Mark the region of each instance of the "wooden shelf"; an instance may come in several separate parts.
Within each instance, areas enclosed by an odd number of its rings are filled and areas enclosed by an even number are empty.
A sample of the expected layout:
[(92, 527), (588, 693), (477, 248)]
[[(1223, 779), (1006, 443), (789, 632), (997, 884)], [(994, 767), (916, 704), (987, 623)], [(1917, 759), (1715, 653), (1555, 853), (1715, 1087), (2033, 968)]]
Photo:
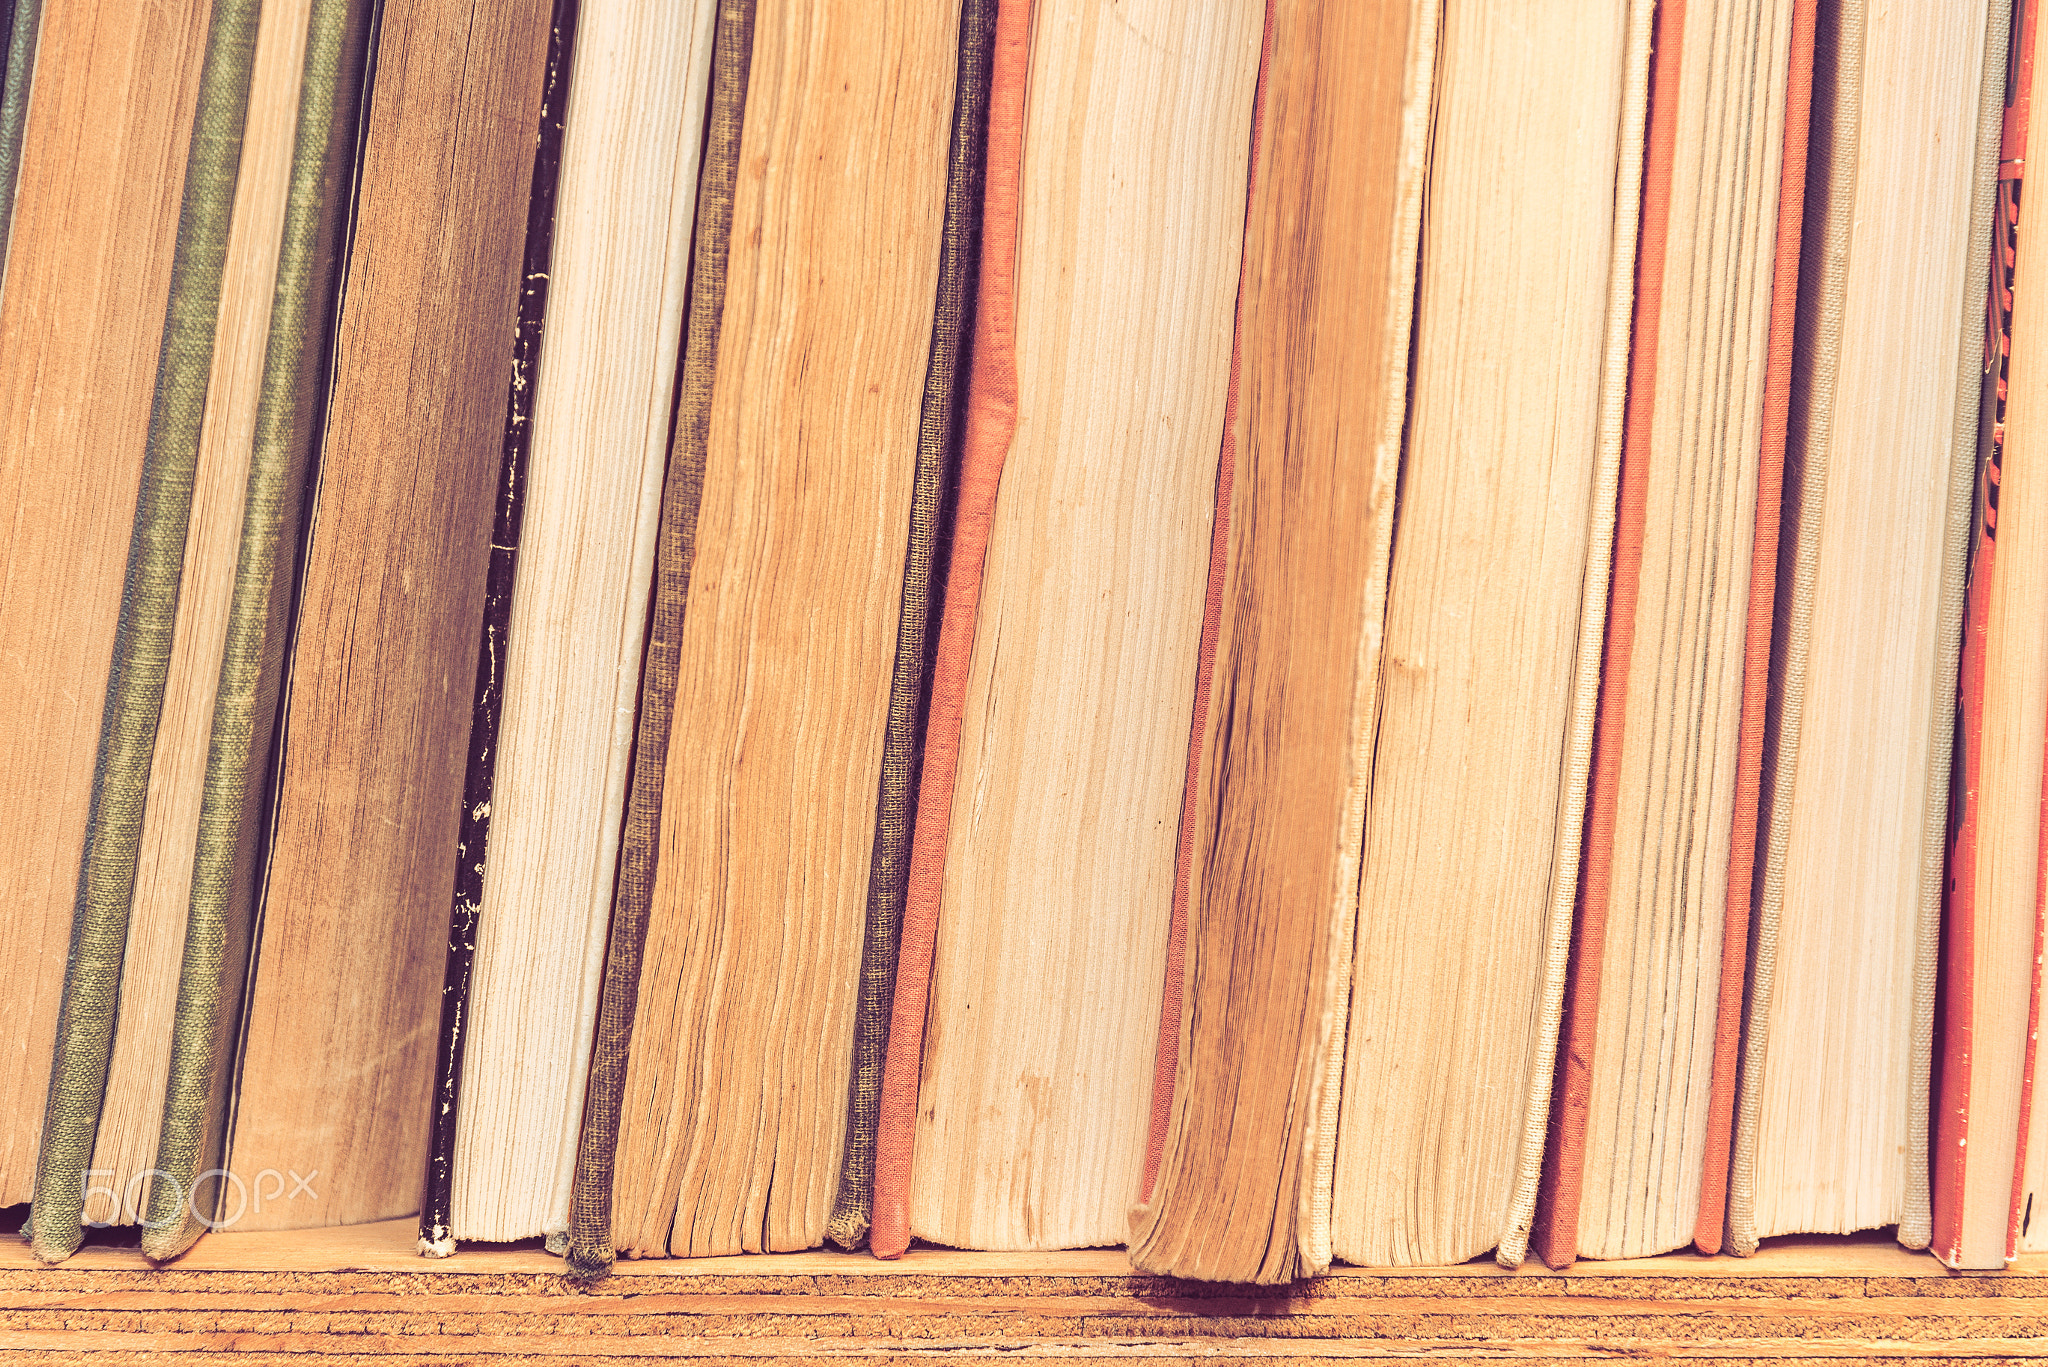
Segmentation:
[(445, 1261), (417, 1257), (411, 1220), (340, 1229), (211, 1235), (172, 1266), (152, 1269), (133, 1249), (90, 1247), (57, 1268), (42, 1268), (17, 1241), (0, 1241), (0, 1360), (90, 1362), (369, 1364), (713, 1362), (758, 1366), (823, 1358), (969, 1360), (1053, 1357), (1119, 1364), (1244, 1357), (1268, 1365), (1315, 1359), (1679, 1358), (1983, 1363), (2048, 1358), (2048, 1256), (2031, 1256), (2006, 1272), (1957, 1275), (1878, 1236), (1774, 1240), (1750, 1260), (1679, 1255), (1622, 1263), (1582, 1263), (1559, 1275), (1533, 1262), (1512, 1274), (1482, 1262), (1442, 1269), (1338, 1269), (1312, 1282), (1279, 1289), (1185, 1283), (1133, 1272), (1119, 1249), (1042, 1254), (982, 1254), (923, 1248), (894, 1263), (834, 1252), (621, 1263), (615, 1276), (586, 1289), (566, 1279), (558, 1260), (533, 1247), (470, 1248)]

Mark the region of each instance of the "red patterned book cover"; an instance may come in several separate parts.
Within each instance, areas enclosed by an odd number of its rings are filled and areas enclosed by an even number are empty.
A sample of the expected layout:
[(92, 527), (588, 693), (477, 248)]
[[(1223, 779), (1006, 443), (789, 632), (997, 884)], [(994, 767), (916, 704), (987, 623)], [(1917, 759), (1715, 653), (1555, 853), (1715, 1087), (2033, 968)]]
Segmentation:
[[(1968, 1159), (1975, 1003), (1974, 961), (1978, 928), (1979, 779), (1983, 760), (1984, 714), (1992, 591), (1996, 576), (2000, 486), (2003, 472), (2021, 186), (2027, 140), (2034, 52), (2035, 6), (2022, 2), (2015, 23), (1995, 213), (1985, 350), (1985, 433), (1972, 535), (1959, 685), (1952, 829), (1943, 935), (1937, 1119), (1933, 1161), (1933, 1251), (1952, 1267), (1964, 1261), (1964, 1193)], [(2018, 1242), (2018, 1170), (2005, 1253), (2010, 1259)], [(2040, 985), (2037, 958), (2030, 1016), (2039, 1014)], [(2020, 1132), (2025, 1133), (2029, 1086), (2022, 1091)]]

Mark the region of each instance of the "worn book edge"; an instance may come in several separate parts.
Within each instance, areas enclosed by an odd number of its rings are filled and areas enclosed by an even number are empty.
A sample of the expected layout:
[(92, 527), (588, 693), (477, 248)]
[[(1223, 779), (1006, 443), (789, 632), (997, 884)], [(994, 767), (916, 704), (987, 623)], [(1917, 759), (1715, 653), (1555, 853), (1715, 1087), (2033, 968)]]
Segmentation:
[(426, 1168), (421, 1199), (419, 1251), (429, 1257), (449, 1257), (457, 1248), (451, 1223), (453, 1161), (478, 914), (482, 899), (502, 702), (502, 674), (523, 520), (526, 464), (531, 443), (532, 409), (541, 358), (560, 155), (579, 0), (554, 0), (528, 207), (522, 275), (488, 565), (456, 853)]
[(1786, 513), (1793, 535), (1781, 538), (1775, 602), (1771, 696), (1767, 717), (1759, 822), (1768, 832), (1749, 938), (1747, 994), (1728, 1189), (1727, 1247), (1745, 1257), (1758, 1247), (1754, 1213), (1759, 1114), (1784, 878), (1813, 605), (1854, 194), (1862, 70), (1864, 0), (1842, 0), (1834, 43), (1816, 46), (1813, 107), (1826, 134), (1824, 199), (1805, 207), (1823, 231), (1802, 230), (1802, 279), (1814, 285), (1812, 296), (1800, 291), (1787, 465)]
[(957, 463), (968, 341), (973, 329), (992, 47), (996, 0), (964, 0), (961, 13), (944, 221), (932, 336), (920, 416), (918, 449), (877, 805), (860, 969), (845, 1143), (827, 1236), (844, 1248), (857, 1248), (867, 1235), (872, 1207), (876, 1131), (894, 988), (897, 950), (906, 895), (919, 770), (918, 742), (924, 728), (935, 588), (943, 581), (938, 555), (947, 482)]
[(1541, 1180), (1582, 855), (1615, 536), (1633, 307), (1637, 233), (1641, 210), (1654, 0), (1632, 0), (1628, 18), (1606, 325), (1588, 542), (1549, 889), (1540, 992), (1515, 1179), (1495, 1259), (1502, 1267), (1518, 1267), (1527, 1253)]
[(753, 45), (755, 0), (719, 0), (711, 57), (711, 84), (696, 199), (690, 283), (679, 377), (679, 393), (656, 548), (655, 583), (613, 913), (572, 1185), (566, 1251), (569, 1274), (585, 1280), (603, 1276), (614, 1262), (613, 1199), (618, 1131), (662, 826), (662, 795), (709, 432), (713, 386), (724, 307), (729, 238)]
[(1997, 196), (2012, 8), (2011, 0), (1989, 0), (1960, 335), (1954, 434), (1944, 539), (1933, 693), (1933, 730), (1923, 831), (1919, 914), (1915, 937), (1905, 1191), (1897, 1238), (1906, 1248), (1926, 1248), (1932, 1241), (1931, 1115), (1942, 910), (1947, 862), (1956, 712), (1985, 365), (1986, 308), (1981, 290), (1990, 279), (1993, 224)]
[(956, 509), (947, 562), (912, 840), (910, 865), (877, 1119), (869, 1248), (878, 1258), (900, 1257), (910, 1244), (909, 1197), (923, 1041), (943, 887), (944, 862), (982, 580), (1001, 473), (1016, 427), (1018, 384), (1014, 334), (1016, 254), (1031, 13), (1030, 0), (1000, 0), (991, 67), (983, 217), (976, 308)]
[(1422, 213), (1434, 108), (1432, 99), (1442, 0), (1416, 0), (1410, 14), (1401, 128), (1393, 253), (1387, 277), (1382, 421), (1371, 452), (1374, 508), (1366, 613), (1353, 668), (1355, 685), (1350, 732), (1350, 781), (1346, 791), (1336, 891), (1330, 906), (1328, 965), (1314, 1047), (1319, 1061), (1309, 1102), (1311, 1122), (1303, 1141), (1302, 1170), (1309, 1176), (1298, 1198), (1299, 1253), (1305, 1272), (1320, 1274), (1331, 1264), (1335, 1161), (1361, 883), (1364, 836), (1380, 710), (1380, 665), (1394, 530), (1395, 498), (1406, 418)]
[(1694, 1247), (1706, 1255), (1719, 1252), (1724, 1236), (1750, 924), (1756, 885), (1756, 858), (1773, 625), (1782, 520), (1785, 455), (1798, 299), (1817, 0), (1795, 0), (1791, 24), (1769, 337), (1767, 345), (1757, 503), (1746, 630), (1734, 808), (1700, 1203), (1693, 1236)]
[(161, 1128), (142, 1237), (144, 1255), (161, 1261), (178, 1255), (221, 1217), (240, 1214), (224, 1173), (205, 1207), (199, 1195), (207, 1177), (217, 1173), (225, 1145), (228, 1084), (246, 974), (251, 903), (260, 851), (257, 839), (290, 601), (292, 555), (309, 443), (306, 362), (310, 350), (318, 370), (317, 306), (330, 276), (323, 254), (333, 243), (332, 201), (342, 180), (337, 163), (353, 146), (353, 118), (335, 119), (340, 92), (355, 60), (367, 7), (359, 0), (315, 0), (310, 13), (280, 251), (248, 477), (241, 538), (213, 718)]
[(1596, 1046), (1627, 701), (1627, 683), (1633, 652), (1643, 547), (1673, 170), (1687, 0), (1665, 0), (1652, 21), (1637, 249), (1628, 364), (1600, 676), (1592, 731), (1586, 808), (1560, 1033), (1532, 1231), (1537, 1257), (1554, 1270), (1576, 1261), (1592, 1062)]
[(148, 781), (170, 652), (245, 115), (253, 66), (259, 0), (214, 0), (200, 78), (140, 489), (104, 708), (31, 1216), (33, 1249), (45, 1261), (59, 1261), (79, 1247), (85, 1182), (106, 1084)]

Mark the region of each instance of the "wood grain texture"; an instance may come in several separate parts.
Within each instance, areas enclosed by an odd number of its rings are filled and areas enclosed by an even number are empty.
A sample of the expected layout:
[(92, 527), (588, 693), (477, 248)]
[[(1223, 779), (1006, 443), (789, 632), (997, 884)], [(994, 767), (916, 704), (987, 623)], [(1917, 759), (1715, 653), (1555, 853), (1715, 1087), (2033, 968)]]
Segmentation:
[(299, 627), (289, 680), (275, 838), (258, 952), (262, 968), (250, 1006), (231, 1166), (252, 1184), (264, 1171), (318, 1173), (312, 1199), (272, 1197), (244, 1221), (253, 1228), (341, 1224), (414, 1210), (424, 1163), (432, 1045), (490, 512), (521, 261), (521, 234), (548, 29), (548, 9), (461, 0), (386, 0), (368, 123), (355, 237), (345, 269), (330, 418), (311, 516)]
[(0, 870), (0, 959), (9, 965), (14, 1026), (0, 1045), (0, 1203), (27, 1199), (33, 1177), (100, 725), (141, 469), (207, 17), (198, 0), (144, 6), (112, 1), (48, 6), (42, 20), (37, 82), (27, 126), (0, 328), (0, 506), (6, 520), (0, 555), (0, 679), (13, 703), (0, 711), (0, 840), (11, 853)]
[(1041, 0), (1034, 6), (1018, 224), (1016, 285), (1017, 425), (1001, 478), (975, 630), (951, 808), (908, 1208), (912, 1234), (976, 1248), (1059, 1248), (1121, 1242), (1145, 1153), (1174, 867), (1242, 240), (1253, 94), (1265, 7), (1254, 0), (1145, 0), (1117, 5)]
[(871, 848), (942, 234), (959, 6), (942, 0), (896, 0), (871, 11), (818, 0), (760, 0), (756, 10), (693, 568), (682, 629), (657, 866), (619, 1131), (613, 1241), (626, 1257), (798, 1249), (823, 1240), (840, 1168)]
[(1582, 1262), (1568, 1274), (1505, 1272), (1489, 1263), (1390, 1274), (1344, 1269), (1284, 1288), (1207, 1284), (1134, 1273), (1116, 1251), (978, 1255), (920, 1248), (896, 1263), (831, 1252), (621, 1263), (615, 1275), (581, 1291), (541, 1251), (467, 1251), (429, 1263), (414, 1255), (410, 1220), (344, 1230), (208, 1236), (171, 1268), (147, 1269), (134, 1251), (89, 1247), (58, 1269), (37, 1268), (12, 1240), (0, 1247), (0, 1359), (202, 1363), (263, 1353), (301, 1363), (597, 1362), (659, 1359), (764, 1363), (832, 1358), (1062, 1358), (1146, 1362), (1239, 1357), (1278, 1362), (1360, 1358), (1651, 1358), (1996, 1361), (2048, 1353), (2048, 1257), (2027, 1258), (2006, 1274), (1950, 1277), (1929, 1257), (1874, 1240), (1772, 1241), (1753, 1259), (1669, 1257), (1624, 1264)]

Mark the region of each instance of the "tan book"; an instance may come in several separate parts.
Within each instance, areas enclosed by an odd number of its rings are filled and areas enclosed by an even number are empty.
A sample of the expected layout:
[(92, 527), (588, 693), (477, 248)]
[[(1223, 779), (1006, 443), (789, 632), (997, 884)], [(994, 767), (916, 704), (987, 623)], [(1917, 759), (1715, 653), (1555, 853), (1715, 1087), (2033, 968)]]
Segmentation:
[[(1957, 800), (1942, 929), (1940, 1063), (1934, 1141), (1930, 1251), (1956, 1269), (1995, 1269), (2042, 1242), (2043, 1135), (2039, 1037), (2048, 864), (2043, 779), (2044, 725), (2048, 719), (2048, 532), (2037, 452), (2048, 384), (2035, 287), (2043, 251), (2036, 217), (2022, 212), (2040, 8), (2015, 4), (2002, 95), (1988, 315), (1983, 365), (1980, 461), (1971, 529), (1957, 728)], [(2002, 4), (1994, 10), (1993, 27), (2008, 13)]]
[(1548, 1109), (1586, 794), (1618, 470), (1648, 57), (1650, 5), (1611, 1), (1595, 5), (1446, 7), (1437, 55), (1431, 159), (1422, 226), (1411, 403), (1381, 660), (1382, 711), (1368, 808), (1332, 1200), (1332, 1254), (1363, 1265), (1458, 1263), (1497, 1247), (1502, 1261), (1519, 1262), (1531, 1223)]
[(150, 414), (208, 10), (196, 0), (144, 6), (121, 0), (50, 0), (42, 6), (39, 50), (0, 305), (0, 504), (10, 528), (0, 582), (0, 678), (11, 701), (0, 715), (0, 899), (0, 961), (9, 965), (13, 1022), (0, 1049), (0, 1205), (31, 1198), (98, 744)]
[(1223, 1281), (1276, 1282), (1320, 1272), (1330, 1259), (1330, 1188), (1365, 806), (1371, 784), (1386, 587), (1402, 434), (1438, 7), (1429, 0), (1285, 0), (1273, 7), (1254, 123), (1254, 161), (1201, 657), (1141, 1206), (1132, 1214), (1131, 1261), (1142, 1270)]
[(176, 620), (142, 823), (140, 850), (121, 978), (120, 1008), (82, 1218), (92, 1224), (135, 1224), (144, 1218), (157, 1154), (216, 697), (235, 578), (295, 137), (311, 0), (276, 0), (264, 6), (259, 23), (204, 417), (199, 444)]
[(343, 270), (321, 467), (309, 500), (299, 615), (282, 710), (270, 857), (263, 892), (228, 1163), (252, 1193), (238, 1230), (344, 1224), (403, 1216), (417, 1209), (422, 1177), (454, 840), (489, 529), (521, 263), (522, 231), (548, 33), (548, 9), (486, 0), (386, 0), (362, 139), (359, 187)]
[[(698, 215), (731, 214), (686, 602), (663, 595), (663, 613), (682, 612), (655, 866), (618, 1120), (612, 1234), (621, 1256), (699, 1255), (808, 1248), (823, 1242), (840, 1175), (876, 814), (941, 255), (960, 7), (901, 0), (861, 7), (826, 0), (725, 0), (750, 43), (734, 188), (727, 204), (698, 203)], [(714, 84), (723, 94), (724, 53), (713, 51)]]
[(1658, 9), (1617, 528), (1569, 998), (1534, 1247), (1552, 1268), (1585, 1257), (1645, 1257), (1694, 1240), (1711, 1172), (1725, 1176), (1732, 1055), (1720, 1047), (1740, 1018), (1721, 1004), (1739, 998), (1756, 806), (1800, 218), (1813, 21), (1789, 0), (1672, 0)]

